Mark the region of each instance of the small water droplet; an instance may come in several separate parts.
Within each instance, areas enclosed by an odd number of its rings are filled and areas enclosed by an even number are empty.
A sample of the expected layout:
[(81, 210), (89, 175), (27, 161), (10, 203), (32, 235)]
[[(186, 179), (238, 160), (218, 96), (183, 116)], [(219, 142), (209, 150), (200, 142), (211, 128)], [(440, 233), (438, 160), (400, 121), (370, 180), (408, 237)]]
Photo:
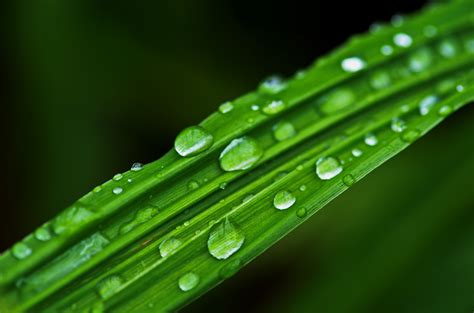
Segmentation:
[(380, 51), (383, 55), (388, 56), (393, 54), (394, 50), (392, 46), (388, 45), (385, 45), (381, 47)]
[(429, 49), (425, 48), (423, 48), (416, 51), (410, 55), (409, 60), (409, 68), (414, 72), (418, 73), (423, 71), (427, 69), (432, 63), (433, 57), (432, 53)]
[(391, 129), (395, 132), (400, 133), (404, 131), (406, 127), (406, 125), (405, 121), (399, 118), (393, 118), (391, 122)]
[(260, 110), (260, 106), (258, 105), (252, 105), (251, 108), (252, 111), (259, 111)]
[(240, 269), (242, 265), (241, 260), (239, 259), (234, 259), (225, 264), (220, 270), (219, 272), (219, 276), (223, 279), (227, 279), (231, 277), (237, 273)]
[(304, 218), (307, 214), (307, 210), (305, 208), (301, 208), (299, 209), (298, 209), (296, 213), (297, 217), (302, 218)]
[(94, 193), (98, 193), (102, 191), (102, 187), (100, 186), (96, 186), (93, 190)]
[(359, 149), (353, 149), (351, 153), (352, 153), (353, 156), (357, 158), (363, 155), (363, 151)]
[(401, 137), (403, 141), (410, 143), (414, 142), (414, 141), (420, 137), (420, 131), (411, 129), (403, 132)]
[(100, 281), (97, 285), (97, 291), (100, 297), (105, 300), (110, 298), (117, 293), (120, 289), (124, 282), (124, 280), (121, 276), (117, 275), (112, 275), (108, 277), (107, 277)]
[(372, 133), (370, 133), (366, 135), (364, 139), (365, 144), (369, 146), (376, 146), (378, 143), (378, 138)]
[(303, 186), (302, 184), (299, 188), (299, 190), (302, 192), (306, 191), (307, 187), (307, 186), (303, 184)]
[(168, 256), (174, 253), (182, 244), (180, 240), (173, 237), (166, 239), (160, 244), (159, 249), (160, 254), (163, 258)]
[(219, 187), (219, 188), (223, 190), (226, 189), (226, 188), (228, 184), (227, 182), (224, 182), (220, 184)]
[(343, 170), (343, 168), (339, 160), (333, 157), (324, 157), (319, 159), (316, 163), (316, 172), (318, 176), (321, 180), (329, 180), (335, 177), (340, 174)]
[(247, 195), (242, 199), (242, 203), (246, 203), (250, 201), (254, 196), (253, 194), (249, 194)]
[(287, 191), (279, 191), (275, 196), (273, 202), (275, 208), (279, 210), (285, 210), (293, 206), (296, 201), (295, 197), (291, 192)]
[(286, 89), (287, 85), (287, 83), (279, 76), (275, 75), (266, 79), (260, 84), (259, 89), (260, 92), (268, 94), (276, 94)]
[(291, 138), (295, 136), (296, 134), (296, 130), (292, 123), (286, 121), (282, 121), (273, 126), (273, 134), (276, 140), (279, 141), (283, 141)]
[(394, 36), (393, 40), (395, 44), (396, 45), (403, 48), (407, 48), (411, 46), (413, 42), (413, 41), (412, 37), (405, 33), (399, 33)]
[(356, 181), (353, 175), (349, 174), (343, 177), (343, 183), (348, 187), (352, 186)]
[(114, 181), (120, 181), (123, 177), (123, 175), (121, 174), (116, 174), (113, 178)]
[(327, 95), (321, 98), (318, 102), (320, 106), (320, 110), (324, 113), (329, 115), (344, 109), (351, 105), (356, 101), (356, 97), (353, 91), (349, 89), (341, 88), (331, 92)]
[(358, 57), (350, 57), (345, 59), (341, 62), (341, 66), (344, 71), (352, 73), (357, 72), (365, 68), (366, 66), (366, 62), (360, 58)]
[(435, 37), (438, 31), (436, 27), (432, 25), (427, 25), (429, 26), (424, 27), (423, 32), (425, 36), (430, 38)]
[(179, 288), (184, 292), (189, 291), (193, 289), (198, 285), (200, 281), (200, 277), (196, 274), (193, 272), (189, 272), (179, 278), (178, 283)]
[(195, 180), (190, 180), (188, 183), (187, 188), (188, 186), (188, 190), (194, 190), (200, 187), (199, 183)]
[(209, 252), (212, 256), (219, 260), (223, 260), (228, 258), (235, 253), (241, 248), (245, 241), (245, 237), (235, 225), (227, 218), (219, 224), (213, 226), (210, 232), (209, 238), (207, 244)]
[(45, 227), (41, 227), (37, 229), (34, 234), (35, 238), (40, 241), (49, 241), (51, 238), (51, 234), (49, 230)]
[(394, 14), (396, 15), (393, 15), (390, 21), (393, 26), (396, 27), (401, 27), (403, 24), (405, 20), (404, 16), (399, 14)]
[(175, 149), (178, 154), (184, 157), (189, 157), (197, 155), (205, 151), (211, 147), (214, 140), (212, 135), (208, 131), (203, 128), (199, 126), (193, 126), (183, 130), (177, 137), (175, 141)]
[(223, 114), (224, 114), (231, 112), (234, 108), (234, 104), (233, 106), (232, 102), (225, 102), (219, 106), (219, 111)]
[(156, 208), (152, 207), (147, 207), (149, 208), (143, 208), (138, 210), (132, 220), (126, 223), (121, 226), (119, 231), (122, 235), (127, 233), (131, 231), (138, 226), (150, 220), (157, 214), (158, 214), (158, 210)]
[(304, 165), (303, 164), (299, 164), (296, 168), (296, 170), (301, 171), (304, 169)]
[(456, 87), (456, 91), (459, 92), (464, 92), (465, 89), (463, 85), (457, 85)]
[(453, 40), (446, 39), (441, 42), (439, 46), (439, 52), (443, 57), (448, 58), (453, 58), (457, 53), (457, 49), (458, 51), (456, 44)]
[(26, 258), (30, 256), (32, 253), (33, 252), (31, 248), (26, 244), (22, 242), (18, 242), (12, 247), (11, 251), (13, 256), (16, 258), (21, 260)]
[(257, 141), (249, 137), (244, 137), (235, 139), (224, 149), (220, 155), (219, 159), (221, 168), (225, 171), (237, 171), (249, 169), (257, 163), (263, 155), (263, 151)]
[(123, 192), (123, 188), (119, 187), (115, 187), (113, 190), (113, 193), (116, 195), (118, 195), (122, 193)]
[(419, 110), (421, 115), (424, 116), (428, 114), (436, 103), (439, 101), (439, 98), (433, 95), (429, 95), (421, 100), (419, 104)]
[(377, 90), (389, 87), (391, 84), (391, 80), (390, 76), (387, 72), (383, 71), (376, 71), (371, 75), (370, 79), (370, 83), (371, 87)]
[(449, 105), (445, 105), (441, 107), (438, 111), (438, 115), (442, 117), (445, 117), (451, 114), (453, 110), (452, 109)]
[(269, 102), (262, 108), (263, 113), (267, 114), (268, 115), (274, 115), (283, 111), (286, 107), (285, 103), (281, 100), (273, 100)]
[(141, 163), (136, 162), (135, 164), (134, 162), (131, 168), (131, 171), (136, 172), (141, 171), (143, 168), (143, 164)]

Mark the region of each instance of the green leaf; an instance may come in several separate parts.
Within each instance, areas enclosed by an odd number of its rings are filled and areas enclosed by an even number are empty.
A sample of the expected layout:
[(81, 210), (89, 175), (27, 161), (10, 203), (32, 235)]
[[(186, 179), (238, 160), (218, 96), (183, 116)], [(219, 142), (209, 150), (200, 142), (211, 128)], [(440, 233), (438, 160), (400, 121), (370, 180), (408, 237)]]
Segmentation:
[(363, 177), (421, 137), (451, 114), (474, 99), (474, 29), (471, 0), (429, 6), (423, 13), (391, 26), (376, 26), (371, 34), (354, 37), (350, 42), (318, 61), (307, 70), (286, 81), (275, 78), (267, 80), (255, 91), (222, 106), (199, 125), (184, 130), (178, 137), (174, 149), (157, 161), (144, 166), (138, 165), (93, 190), (0, 257), (0, 310), (12, 312), (66, 312), (70, 311), (89, 312), (151, 312), (176, 310), (226, 279)]

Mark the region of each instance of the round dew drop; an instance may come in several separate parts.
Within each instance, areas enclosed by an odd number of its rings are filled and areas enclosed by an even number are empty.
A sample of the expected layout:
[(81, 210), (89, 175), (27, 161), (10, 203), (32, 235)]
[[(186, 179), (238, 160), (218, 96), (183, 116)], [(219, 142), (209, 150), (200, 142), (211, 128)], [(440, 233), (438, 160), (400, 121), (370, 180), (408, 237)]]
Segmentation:
[(331, 92), (326, 96), (319, 101), (320, 105), (320, 110), (324, 113), (329, 115), (335, 113), (348, 107), (354, 103), (356, 99), (356, 96), (352, 90), (343, 88), (342, 89), (338, 89)]
[(409, 67), (412, 71), (416, 73), (421, 72), (427, 69), (432, 63), (433, 57), (432, 53), (429, 49), (425, 48), (416, 51), (412, 54), (410, 55), (409, 60)]
[(373, 89), (378, 90), (389, 87), (391, 84), (391, 80), (390, 76), (387, 72), (383, 71), (378, 71), (371, 75), (370, 82), (370, 84)]
[(298, 209), (296, 213), (297, 217), (302, 218), (306, 216), (307, 214), (307, 212), (305, 208), (301, 208), (299, 209)]
[(268, 115), (273, 115), (277, 114), (281, 112), (286, 108), (286, 104), (281, 100), (273, 100), (266, 104), (262, 109), (263, 113), (267, 114)]
[(401, 137), (403, 141), (408, 142), (406, 143), (411, 143), (413, 142), (420, 137), (420, 132), (419, 130), (415, 130), (411, 129), (413, 130), (407, 130), (403, 132)]
[(366, 135), (364, 141), (366, 145), (371, 146), (376, 146), (378, 144), (378, 140), (376, 136), (374, 134), (370, 133)]
[(143, 164), (137, 162), (133, 164), (131, 168), (131, 171), (136, 172), (141, 171), (143, 168)]
[(22, 259), (24, 259), (28, 257), (32, 254), (32, 249), (26, 244), (22, 242), (18, 242), (20, 243), (17, 243), (12, 247), (11, 252), (14, 257), (21, 260)]
[(276, 94), (286, 89), (287, 85), (287, 83), (279, 76), (275, 75), (266, 79), (260, 84), (259, 89), (260, 92), (268, 94)]
[(121, 174), (116, 174), (113, 178), (114, 181), (120, 181), (123, 177), (123, 175)]
[(429, 95), (421, 100), (419, 104), (419, 110), (421, 115), (424, 116), (428, 114), (436, 103), (439, 102), (439, 98), (433, 95)]
[(97, 291), (101, 298), (105, 300), (110, 298), (117, 293), (124, 282), (124, 280), (121, 276), (117, 275), (113, 275), (106, 278), (105, 278), (97, 284)]
[(184, 157), (189, 157), (197, 155), (205, 151), (211, 147), (214, 140), (212, 135), (206, 130), (200, 126), (193, 126), (183, 130), (177, 137), (175, 141), (175, 149), (178, 154)]
[(392, 54), (393, 54), (394, 50), (392, 46), (388, 45), (385, 45), (381, 47), (380, 51), (383, 55), (388, 56)]
[(407, 34), (403, 33), (399, 33), (394, 36), (393, 40), (395, 44), (396, 45), (403, 48), (407, 48), (411, 46), (413, 42), (413, 41), (412, 37)]
[(341, 66), (344, 71), (352, 73), (357, 72), (365, 68), (366, 66), (366, 62), (360, 58), (358, 57), (351, 57), (345, 59), (341, 62)]
[(180, 277), (178, 281), (178, 285), (181, 290), (185, 292), (189, 291), (193, 289), (198, 285), (200, 281), (200, 277), (196, 274), (194, 272), (190, 272)]
[(273, 203), (275, 208), (279, 210), (285, 210), (291, 207), (295, 204), (296, 200), (295, 196), (290, 192), (288, 191), (280, 191), (275, 195)]
[(252, 138), (248, 137), (241, 137), (243, 138), (234, 139), (222, 152), (219, 157), (220, 166), (223, 170), (228, 172), (235, 171), (245, 170), (250, 168), (256, 164), (260, 159), (263, 155), (263, 150), (259, 145), (257, 141)]
[(452, 112), (452, 108), (450, 106), (446, 105), (442, 106), (438, 111), (438, 115), (442, 117), (445, 117), (451, 114)]
[(452, 58), (456, 56), (457, 52), (457, 48), (456, 43), (452, 40), (447, 39), (447, 40), (442, 41), (439, 47), (439, 52), (443, 57), (448, 58)]
[(283, 141), (291, 138), (295, 136), (297, 132), (296, 132), (295, 128), (292, 123), (284, 121), (282, 121), (278, 123), (273, 127), (273, 134), (276, 140), (279, 141)]
[(209, 253), (215, 258), (219, 260), (227, 259), (241, 248), (245, 241), (245, 237), (235, 225), (227, 218), (219, 224), (213, 226), (210, 232), (209, 237), (207, 243)]
[(118, 195), (122, 193), (123, 192), (123, 188), (119, 187), (117, 187), (113, 189), (113, 193), (116, 195)]
[(231, 112), (234, 108), (233, 104), (230, 102), (225, 102), (219, 106), (219, 111), (223, 114), (225, 114)]
[(324, 157), (319, 159), (316, 163), (316, 173), (321, 180), (330, 180), (340, 174), (343, 170), (343, 168), (339, 160), (333, 157)]
[(40, 241), (49, 241), (51, 238), (52, 237), (50, 232), (47, 228), (43, 227), (41, 227), (37, 229), (34, 234), (35, 238)]
[(363, 155), (363, 151), (359, 149), (353, 149), (351, 153), (352, 153), (353, 156), (357, 158)]
[(187, 188), (188, 186), (188, 190), (194, 190), (200, 187), (199, 183), (195, 180), (190, 180), (188, 183)]
[(402, 131), (406, 129), (406, 124), (402, 119), (398, 118), (393, 118), (391, 122), (391, 129), (395, 132), (399, 133), (404, 132)]
[(163, 258), (168, 256), (174, 253), (182, 244), (180, 240), (173, 237), (166, 239), (160, 244), (159, 249), (160, 254)]

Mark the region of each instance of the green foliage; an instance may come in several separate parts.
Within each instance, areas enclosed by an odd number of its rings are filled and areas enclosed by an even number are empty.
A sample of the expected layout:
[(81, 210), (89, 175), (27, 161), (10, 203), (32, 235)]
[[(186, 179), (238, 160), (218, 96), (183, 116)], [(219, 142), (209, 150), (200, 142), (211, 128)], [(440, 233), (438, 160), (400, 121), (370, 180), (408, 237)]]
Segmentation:
[(225, 104), (197, 127), (188, 128), (179, 135), (173, 150), (157, 161), (145, 166), (135, 164), (130, 171), (116, 176), (79, 200), (54, 219), (17, 244), (0, 258), (0, 309), (11, 311), (80, 312), (151, 312), (177, 309), (229, 277), (374, 169), (404, 149), (474, 98), (474, 32), (470, 1), (458, 1), (430, 7), (421, 14), (391, 26), (381, 25), (373, 28), (372, 34), (354, 37), (349, 43), (323, 58), (306, 71), (287, 81), (274, 77), (262, 83), (257, 91)]

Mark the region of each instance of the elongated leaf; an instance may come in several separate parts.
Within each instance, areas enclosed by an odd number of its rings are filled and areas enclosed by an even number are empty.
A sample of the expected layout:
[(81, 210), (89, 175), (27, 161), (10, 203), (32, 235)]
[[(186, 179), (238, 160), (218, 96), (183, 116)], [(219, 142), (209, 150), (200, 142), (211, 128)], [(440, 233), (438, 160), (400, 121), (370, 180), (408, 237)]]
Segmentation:
[(474, 98), (474, 32), (471, 1), (464, 0), (427, 8), (422, 14), (395, 25), (374, 27), (371, 34), (355, 37), (347, 44), (317, 62), (305, 72), (300, 72), (286, 82), (275, 78), (262, 84), (257, 91), (225, 104), (198, 126), (185, 130), (177, 137), (176, 148), (157, 161), (143, 167), (139, 165), (98, 187), (0, 257), (0, 309), (16, 312), (32, 311), (63, 312), (73, 311), (150, 312), (174, 310), (194, 299), (230, 276), (375, 168), (398, 153)]

